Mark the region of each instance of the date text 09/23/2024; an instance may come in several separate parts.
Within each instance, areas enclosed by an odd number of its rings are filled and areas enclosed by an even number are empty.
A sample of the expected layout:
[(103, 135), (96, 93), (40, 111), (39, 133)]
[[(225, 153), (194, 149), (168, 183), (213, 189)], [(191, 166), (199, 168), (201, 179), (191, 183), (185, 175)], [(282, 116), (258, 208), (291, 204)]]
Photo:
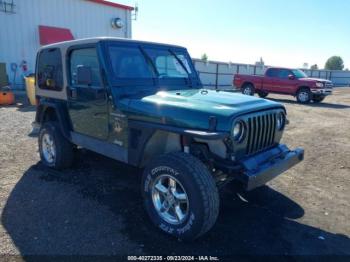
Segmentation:
[(220, 261), (220, 259), (218, 257), (214, 256), (129, 256), (127, 257), (128, 261)]

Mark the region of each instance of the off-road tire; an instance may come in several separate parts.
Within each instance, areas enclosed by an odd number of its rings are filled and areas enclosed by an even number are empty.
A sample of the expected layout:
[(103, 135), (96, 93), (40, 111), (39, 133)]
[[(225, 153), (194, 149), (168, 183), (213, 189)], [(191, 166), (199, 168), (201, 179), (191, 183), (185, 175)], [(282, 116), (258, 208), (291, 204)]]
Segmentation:
[[(205, 165), (198, 159), (192, 155), (181, 152), (174, 152), (167, 154), (161, 155), (149, 164), (144, 171), (142, 179), (142, 191), (144, 199), (144, 204), (147, 212), (152, 222), (163, 231), (181, 240), (192, 240), (199, 237), (211, 229), (216, 222), (219, 211), (219, 194), (214, 179)], [(188, 197), (189, 207), (189, 211), (187, 216), (182, 223), (176, 225), (169, 223), (159, 215), (153, 203), (152, 194), (152, 189), (157, 178), (165, 175), (170, 175), (174, 177), (183, 185)]]
[(261, 92), (258, 92), (259, 97), (264, 98), (268, 96), (268, 94), (269, 93), (265, 92), (259, 91)]
[[(47, 166), (59, 170), (71, 167), (74, 159), (74, 148), (73, 144), (68, 141), (62, 134), (58, 122), (54, 121), (49, 121), (42, 124), (40, 129), (38, 138), (39, 150), (41, 161)], [(45, 159), (43, 151), (43, 136), (46, 134), (50, 135), (53, 139), (55, 147), (55, 154), (54, 161), (50, 163)]]
[(315, 96), (317, 97), (313, 97), (313, 99), (312, 99), (314, 103), (318, 103), (322, 102), (325, 98), (325, 96)]
[(241, 91), (242, 91), (242, 94), (253, 96), (254, 96), (255, 90), (254, 86), (252, 84), (248, 83), (246, 84), (244, 84)]
[[(296, 96), (298, 102), (304, 104), (306, 104), (310, 102), (312, 97), (312, 94), (309, 88), (300, 88), (297, 93)], [(304, 96), (304, 97), (301, 96), (305, 95)], [(308, 97), (305, 97), (306, 96)]]

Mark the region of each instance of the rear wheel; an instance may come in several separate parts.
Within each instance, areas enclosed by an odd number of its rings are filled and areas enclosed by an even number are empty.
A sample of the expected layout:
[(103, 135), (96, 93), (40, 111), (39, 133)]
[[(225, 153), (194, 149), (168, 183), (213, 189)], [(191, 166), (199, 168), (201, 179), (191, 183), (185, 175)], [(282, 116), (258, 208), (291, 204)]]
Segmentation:
[(62, 135), (60, 128), (57, 122), (53, 121), (49, 121), (44, 123), (40, 129), (38, 141), (39, 145), (39, 151), (41, 160), (46, 166), (51, 167), (55, 169), (62, 169), (70, 167), (72, 165), (74, 157), (73, 145)]
[(310, 102), (311, 98), (311, 93), (309, 89), (307, 88), (301, 88), (297, 93), (296, 97), (298, 102), (300, 103), (304, 103), (305, 104)]
[(267, 92), (259, 91), (258, 93), (259, 97), (264, 98), (268, 96), (268, 93)]
[(215, 182), (209, 171), (200, 160), (191, 155), (180, 152), (175, 152), (160, 156), (151, 163), (144, 171), (142, 182), (142, 188), (144, 199), (145, 207), (152, 222), (159, 228), (165, 232), (180, 239), (191, 240), (196, 238), (204, 234), (213, 226), (217, 218), (219, 210), (219, 196)]
[(245, 84), (242, 88), (242, 92), (243, 94), (253, 96), (255, 91), (254, 90), (254, 86), (251, 84)]
[(316, 97), (312, 97), (314, 98), (312, 99), (314, 103), (318, 103), (322, 102), (325, 98), (325, 96), (314, 96)]

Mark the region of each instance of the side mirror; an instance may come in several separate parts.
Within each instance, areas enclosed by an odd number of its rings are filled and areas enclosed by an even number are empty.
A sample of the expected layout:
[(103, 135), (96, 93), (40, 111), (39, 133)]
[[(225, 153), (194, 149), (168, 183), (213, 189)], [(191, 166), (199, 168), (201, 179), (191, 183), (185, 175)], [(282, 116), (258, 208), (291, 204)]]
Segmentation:
[(78, 85), (88, 85), (88, 86), (92, 84), (92, 72), (91, 67), (85, 66), (78, 66), (77, 69), (76, 81)]
[(295, 76), (291, 74), (289, 76), (288, 74), (288, 79), (293, 80), (295, 79)]

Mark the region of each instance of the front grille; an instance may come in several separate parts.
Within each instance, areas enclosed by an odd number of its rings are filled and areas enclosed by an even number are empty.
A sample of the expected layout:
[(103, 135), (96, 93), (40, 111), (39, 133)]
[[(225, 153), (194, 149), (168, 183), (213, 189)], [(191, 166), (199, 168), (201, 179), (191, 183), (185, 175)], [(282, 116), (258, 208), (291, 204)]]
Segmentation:
[(251, 117), (249, 117), (247, 121), (248, 135), (246, 151), (246, 155), (250, 155), (270, 147), (273, 145), (275, 140), (276, 114), (277, 113), (273, 112)]
[(329, 89), (333, 88), (333, 84), (331, 83), (326, 82), (325, 84), (325, 88), (331, 88)]

